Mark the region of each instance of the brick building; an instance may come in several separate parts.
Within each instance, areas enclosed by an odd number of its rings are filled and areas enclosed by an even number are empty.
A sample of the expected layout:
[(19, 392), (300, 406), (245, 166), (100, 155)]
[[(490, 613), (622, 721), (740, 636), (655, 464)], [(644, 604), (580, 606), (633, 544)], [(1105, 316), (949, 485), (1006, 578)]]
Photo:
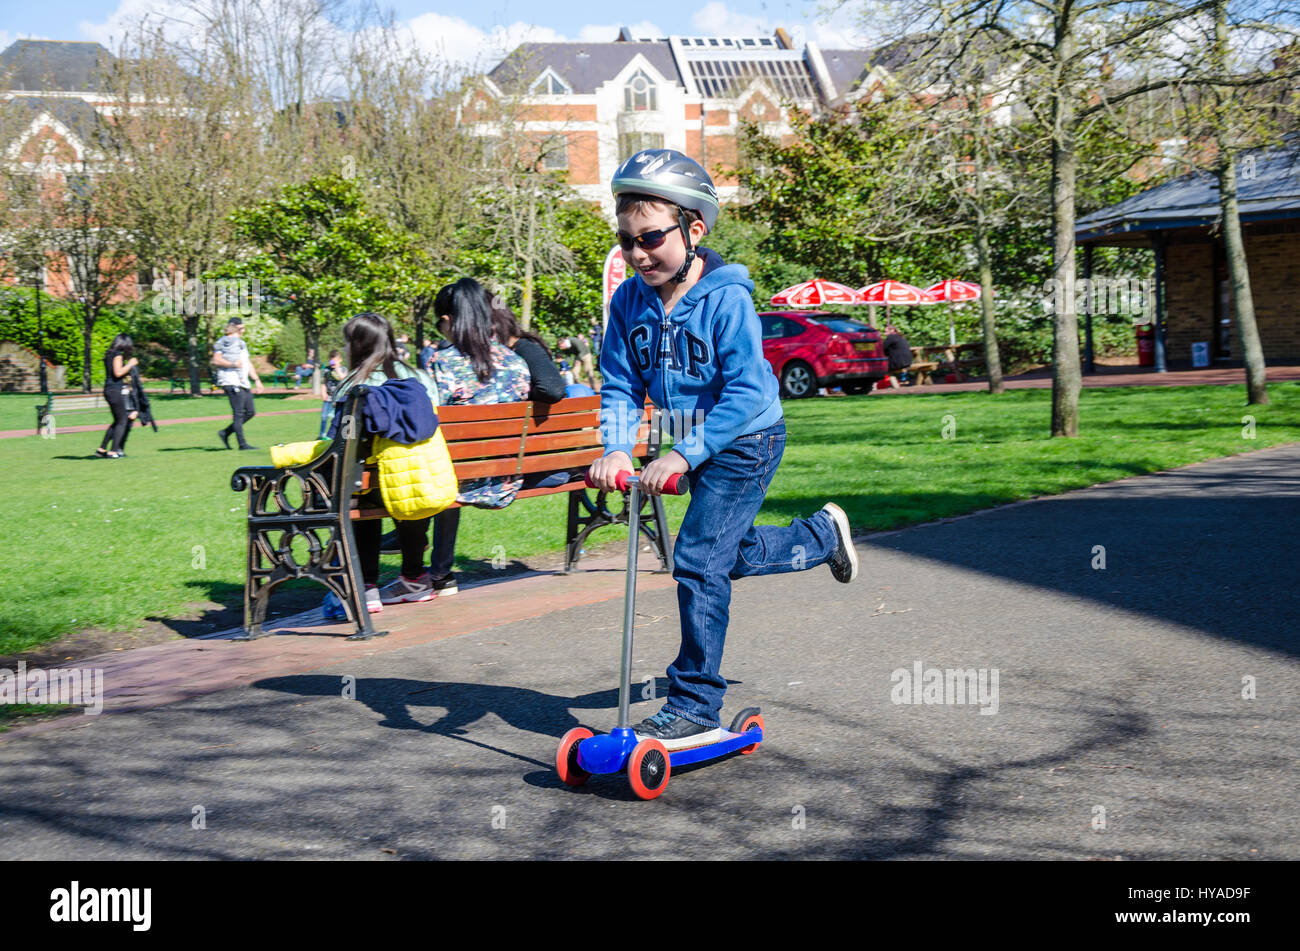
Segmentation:
[[(1164, 274), (1166, 356), (1170, 362), (1190, 362), (1193, 342), (1207, 342), (1212, 361), (1239, 361), (1243, 358), (1232, 318), (1232, 300), (1222, 234), (1216, 224), (1219, 218), (1219, 195), (1216, 178), (1203, 172), (1177, 178), (1077, 220), (1076, 239), (1079, 245), (1150, 247), (1157, 256), (1157, 269)], [(1300, 357), (1300, 137), (1293, 136), (1288, 147), (1243, 153), (1238, 163), (1239, 209), (1256, 318), (1264, 355), (1269, 362), (1290, 361)]]
[[(510, 101), (525, 133), (552, 140), (543, 164), (566, 171), (568, 183), (579, 193), (613, 211), (607, 185), (621, 159), (643, 147), (663, 147), (679, 149), (702, 163), (712, 173), (736, 162), (739, 119), (757, 120), (769, 135), (789, 135), (786, 105), (814, 112), (850, 101), (888, 78), (890, 58), (900, 51), (823, 50), (811, 42), (799, 49), (781, 28), (772, 37), (699, 37), (635, 38), (626, 27), (613, 42), (524, 43), (513, 51), (466, 97), (464, 118), (480, 135), (493, 136), (500, 128), (493, 119), (503, 102)], [(723, 199), (736, 193), (735, 179), (715, 176)]]
[[(95, 145), (96, 136), (121, 106), (107, 91), (106, 75), (115, 57), (99, 43), (32, 40), (17, 40), (0, 53), (0, 160), (31, 174), (41, 176), (47, 188), (60, 190), (105, 159)], [(53, 295), (74, 298), (70, 267), (53, 252), (47, 256), (42, 285)], [(115, 299), (136, 299), (139, 295), (134, 279), (123, 283)]]

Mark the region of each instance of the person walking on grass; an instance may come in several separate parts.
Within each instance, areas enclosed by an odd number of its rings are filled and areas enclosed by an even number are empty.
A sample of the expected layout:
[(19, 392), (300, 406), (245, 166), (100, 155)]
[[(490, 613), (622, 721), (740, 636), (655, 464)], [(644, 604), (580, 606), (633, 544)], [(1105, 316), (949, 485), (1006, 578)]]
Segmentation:
[(216, 383), (227, 394), (232, 412), (232, 423), (217, 433), (225, 448), (230, 449), (229, 438), (234, 433), (240, 450), (257, 449), (246, 441), (242, 426), (256, 415), (250, 379), (255, 386), (257, 395), (264, 392), (262, 382), (251, 362), (247, 345), (242, 338), (245, 328), (241, 317), (235, 316), (226, 324), (225, 333), (215, 344), (212, 362), (217, 368)]
[(109, 405), (113, 418), (96, 453), (100, 458), (120, 458), (124, 456), (124, 445), (129, 435), (131, 422), (138, 417), (138, 407), (135, 402), (131, 372), (138, 364), (132, 339), (127, 334), (117, 334), (104, 355), (105, 379), (103, 395)]
[(612, 181), (620, 244), (630, 275), (614, 294), (601, 354), (601, 431), (606, 453), (589, 471), (597, 488), (615, 492), (618, 472), (634, 469), (631, 457), (647, 394), (657, 407), (666, 408), (675, 447), (647, 465), (639, 474), (643, 490), (658, 495), (671, 475), (690, 472), (690, 500), (673, 549), (681, 628), (681, 649), (667, 672), (671, 687), (662, 710), (632, 728), (639, 737), (657, 739), (670, 750), (707, 743), (722, 735), (719, 717), (728, 681), (720, 674), (733, 578), (797, 571), (829, 563), (834, 579), (847, 584), (857, 576), (858, 562), (846, 516), (833, 502), (785, 527), (753, 525), (783, 453), (787, 435), (776, 380), (763, 356), (760, 323), (752, 302), (753, 285), (743, 265), (726, 265), (715, 252), (697, 246), (720, 214), (716, 191), (708, 173), (690, 157), (670, 149), (649, 149), (637, 153), (620, 165)]

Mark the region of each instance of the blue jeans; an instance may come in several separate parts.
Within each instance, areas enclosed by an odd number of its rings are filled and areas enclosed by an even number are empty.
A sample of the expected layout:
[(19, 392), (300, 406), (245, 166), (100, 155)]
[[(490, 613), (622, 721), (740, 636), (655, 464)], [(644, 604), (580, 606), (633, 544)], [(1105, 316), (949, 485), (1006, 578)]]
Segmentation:
[(717, 726), (727, 683), (719, 672), (729, 620), (731, 579), (804, 570), (827, 563), (839, 543), (834, 521), (822, 511), (809, 518), (795, 518), (788, 527), (757, 526), (753, 523), (783, 454), (787, 434), (783, 420), (766, 429), (740, 437), (690, 472), (691, 498), (673, 549), (682, 635), (681, 651), (667, 671), (670, 687), (665, 708), (689, 720), (711, 727)]

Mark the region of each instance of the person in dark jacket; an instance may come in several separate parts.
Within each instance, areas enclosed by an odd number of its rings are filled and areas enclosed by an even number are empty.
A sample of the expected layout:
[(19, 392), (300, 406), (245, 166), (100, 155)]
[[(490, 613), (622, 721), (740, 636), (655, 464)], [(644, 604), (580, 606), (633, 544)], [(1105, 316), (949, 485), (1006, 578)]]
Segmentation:
[(529, 400), (553, 403), (565, 398), (565, 384), (543, 339), (535, 333), (521, 328), (512, 312), (496, 298), (491, 298), (493, 328), (497, 339), (503, 342), (526, 361), (530, 374)]
[(103, 395), (109, 405), (113, 418), (96, 453), (100, 458), (120, 458), (124, 456), (124, 446), (129, 434), (131, 421), (139, 417), (139, 409), (131, 376), (138, 364), (132, 339), (127, 334), (117, 334), (104, 356), (105, 380)]
[(912, 362), (912, 355), (910, 346), (906, 338), (891, 324), (886, 324), (886, 335), (883, 345), (884, 354), (888, 360), (889, 377), (892, 388), (900, 388), (899, 374), (908, 369)]

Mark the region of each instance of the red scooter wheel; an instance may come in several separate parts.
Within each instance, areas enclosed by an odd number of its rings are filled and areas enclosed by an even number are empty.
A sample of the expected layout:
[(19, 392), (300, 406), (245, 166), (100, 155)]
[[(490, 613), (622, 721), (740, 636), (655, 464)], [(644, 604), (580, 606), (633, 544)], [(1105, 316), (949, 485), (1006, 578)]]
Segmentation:
[(627, 764), (627, 772), (629, 783), (634, 794), (642, 800), (650, 800), (658, 797), (666, 787), (671, 774), (671, 767), (668, 752), (660, 741), (653, 739), (644, 739), (634, 748)]
[[(764, 719), (758, 714), (754, 714), (745, 718), (740, 725), (739, 729), (733, 732), (743, 733), (756, 726), (766, 735)], [(754, 753), (759, 747), (760, 743), (754, 743), (740, 750), (741, 753), (747, 755)]]
[(562, 738), (556, 753), (556, 770), (559, 777), (565, 784), (572, 786), (582, 785), (589, 779), (591, 774), (582, 769), (578, 764), (578, 746), (580, 742), (593, 736), (593, 731), (584, 727), (575, 727), (568, 731)]

